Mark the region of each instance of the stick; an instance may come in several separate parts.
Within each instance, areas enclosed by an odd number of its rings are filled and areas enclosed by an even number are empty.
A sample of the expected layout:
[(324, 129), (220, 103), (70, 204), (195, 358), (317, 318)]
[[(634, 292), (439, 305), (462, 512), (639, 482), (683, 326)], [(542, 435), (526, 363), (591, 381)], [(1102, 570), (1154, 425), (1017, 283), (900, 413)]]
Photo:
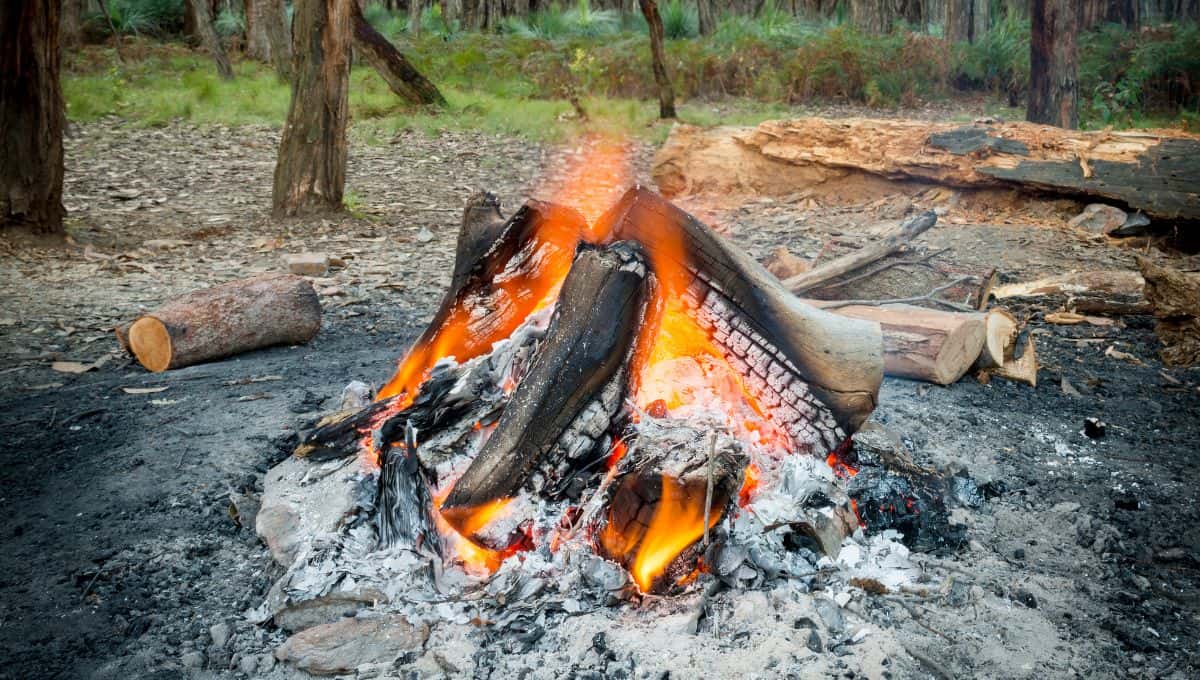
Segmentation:
[(823, 287), (828, 288), (839, 288), (876, 275), (891, 268), (906, 266), (923, 266), (933, 269), (934, 265), (928, 261), (934, 257), (948, 251), (950, 249), (941, 249), (929, 252), (920, 257), (909, 259), (900, 259), (883, 263), (857, 275), (838, 281), (831, 282)]
[(858, 251), (834, 259), (824, 265), (789, 278), (783, 282), (785, 287), (798, 294), (825, 284), (830, 281), (901, 250), (912, 240), (932, 227), (937, 221), (936, 213), (927, 211), (907, 220), (878, 243), (867, 246)]
[(124, 64), (124, 60), (121, 54), (119, 45), (120, 41), (120, 37), (116, 29), (106, 4), (105, 0), (98, 0), (99, 5), (107, 20), (109, 26), (114, 38), (114, 50), (118, 63)]
[(96, 573), (85, 588), (81, 596), (81, 601), (86, 601), (86, 598), (102, 573), (103, 573), (106, 563), (102, 563), (98, 568)]
[(65, 427), (78, 420), (94, 415), (107, 412), (108, 408), (97, 408), (84, 411), (66, 419), (60, 424), (60, 427)]
[(976, 308), (935, 297), (940, 293), (955, 286), (974, 279), (972, 276), (963, 276), (942, 285), (921, 296), (883, 300), (838, 300), (822, 306), (826, 309), (832, 309), (840, 307), (856, 305), (863, 306), (876, 306), (892, 304), (912, 304), (922, 302), (927, 302), (943, 306), (956, 311), (977, 312)]
[(710, 446), (707, 461), (707, 473), (706, 494), (704, 512), (704, 524), (703, 545), (706, 549), (710, 544), (709, 534), (710, 514), (713, 492), (713, 476), (714, 472), (713, 465), (716, 449), (717, 441), (716, 432), (710, 433)]

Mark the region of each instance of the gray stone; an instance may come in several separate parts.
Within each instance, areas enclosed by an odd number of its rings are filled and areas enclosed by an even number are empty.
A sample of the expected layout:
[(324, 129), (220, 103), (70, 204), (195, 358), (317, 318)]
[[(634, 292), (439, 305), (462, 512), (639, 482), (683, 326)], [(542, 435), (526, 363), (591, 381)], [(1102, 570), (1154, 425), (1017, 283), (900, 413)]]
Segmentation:
[(1069, 226), (1096, 234), (1107, 234), (1116, 230), (1124, 225), (1128, 216), (1125, 212), (1112, 206), (1097, 203), (1090, 204), (1078, 215), (1068, 222)]
[(814, 607), (827, 628), (834, 633), (840, 633), (844, 628), (844, 618), (840, 608), (836, 603), (829, 599), (824, 597), (815, 597), (813, 603)]
[(389, 663), (403, 654), (421, 649), (430, 634), (427, 625), (414, 626), (400, 615), (370, 619), (346, 618), (334, 623), (320, 625), (290, 636), (275, 652), (275, 657), (307, 672), (318, 675), (333, 675), (351, 672), (362, 665)]
[(348, 591), (339, 591), (309, 600), (289, 604), (274, 614), (273, 622), (279, 627), (290, 632), (297, 632), (322, 624), (334, 622), (342, 618), (347, 612), (355, 613), (361, 608), (387, 602), (387, 596), (377, 589), (365, 588), (360, 590)]
[(289, 270), (293, 274), (311, 276), (322, 276), (327, 273), (329, 266), (329, 256), (324, 253), (303, 252), (305, 253), (289, 254), (284, 258)]
[(248, 655), (241, 658), (238, 663), (238, 669), (242, 672), (248, 675), (254, 675), (259, 670), (259, 657), (252, 655)]
[(204, 666), (205, 660), (204, 654), (198, 651), (192, 651), (181, 655), (180, 662), (185, 668), (198, 669)]
[(314, 466), (305, 460), (290, 457), (267, 472), (255, 526), (258, 534), (267, 545), (276, 561), (286, 567), (291, 565), (300, 546), (319, 535), (334, 532), (353, 509), (355, 488), (353, 478), (355, 467), (351, 466), (307, 483), (301, 483)]
[(212, 643), (215, 647), (222, 648), (227, 644), (232, 635), (233, 630), (230, 624), (222, 622), (214, 625), (210, 627), (209, 631)]

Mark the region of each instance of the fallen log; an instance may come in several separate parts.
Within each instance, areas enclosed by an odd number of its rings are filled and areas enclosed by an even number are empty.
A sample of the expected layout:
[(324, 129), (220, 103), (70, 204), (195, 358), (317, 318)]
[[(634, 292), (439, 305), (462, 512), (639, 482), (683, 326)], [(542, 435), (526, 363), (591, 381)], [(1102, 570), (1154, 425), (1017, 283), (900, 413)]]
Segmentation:
[(930, 210), (907, 219), (880, 240), (852, 253), (842, 256), (783, 281), (783, 285), (795, 294), (800, 294), (826, 284), (905, 248), (912, 240), (932, 227), (937, 222), (937, 215)]
[(1164, 363), (1174, 366), (1193, 366), (1200, 363), (1200, 273), (1182, 271), (1158, 265), (1146, 257), (1138, 256), (1137, 262), (1146, 281), (1145, 295), (1158, 321), (1154, 331), (1164, 346), (1160, 353)]
[(446, 101), (437, 87), (420, 73), (388, 40), (378, 33), (364, 17), (358, 3), (352, 1), (350, 8), (355, 44), (359, 51), (384, 80), (395, 94), (408, 102), (419, 105), (446, 106)]
[(1133, 270), (1100, 270), (1098, 271), (1074, 272), (1038, 279), (1033, 281), (999, 285), (993, 288), (991, 295), (997, 299), (1004, 299), (1014, 297), (1035, 297), (1057, 295), (1140, 295), (1144, 285), (1144, 278)]
[(700, 192), (790, 195), (802, 187), (822, 189), (854, 174), (901, 189), (903, 184), (938, 184), (964, 189), (1009, 189), (1116, 201), (1158, 220), (1200, 220), (1200, 138), (1175, 131), (1085, 132), (1022, 122), (966, 125), (892, 120), (803, 118), (794, 120), (768, 121), (752, 128), (720, 127), (707, 130), (677, 124), (656, 156), (652, 170), (654, 180), (665, 195)]
[(315, 291), (305, 278), (284, 274), (268, 274), (231, 282), (185, 295), (134, 321), (127, 329), (117, 327), (118, 342), (124, 334), (130, 350), (143, 366), (154, 373), (230, 356), (259, 348), (281, 344), (302, 344), (312, 339), (320, 328), (322, 311)]
[(950, 284), (938, 293), (937, 298), (956, 305), (983, 310), (998, 279), (996, 270), (992, 267), (970, 270), (943, 263), (927, 262), (928, 256), (920, 257), (890, 256), (881, 260), (878, 265), (803, 292), (806, 298), (831, 301), (846, 299), (886, 300), (917, 297)]
[[(877, 306), (852, 305), (835, 307), (828, 310), (840, 315), (878, 322), (883, 332), (884, 370), (886, 375), (913, 379), (945, 385), (955, 382), (967, 372), (980, 356), (987, 338), (987, 316), (983, 314), (933, 310), (911, 305), (897, 304)], [(818, 300), (804, 300), (818, 307), (828, 307), (838, 303)]]

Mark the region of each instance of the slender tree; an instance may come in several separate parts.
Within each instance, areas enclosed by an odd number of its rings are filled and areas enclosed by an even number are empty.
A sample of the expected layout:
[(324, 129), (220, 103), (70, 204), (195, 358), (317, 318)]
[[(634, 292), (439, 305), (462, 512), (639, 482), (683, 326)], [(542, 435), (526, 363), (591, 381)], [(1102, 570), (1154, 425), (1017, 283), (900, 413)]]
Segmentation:
[(61, 0), (10, 0), (0, 3), (0, 88), (0, 226), (24, 225), (37, 234), (63, 234), (62, 188), (64, 167), (62, 134), (65, 117), (59, 77), (60, 63), (59, 30)]
[(716, 9), (714, 0), (697, 0), (698, 29), (701, 35), (710, 35), (715, 31), (716, 23)]
[(420, 105), (431, 105), (444, 106), (446, 102), (443, 96), (436, 86), (422, 75), (400, 52), (367, 22), (356, 2), (350, 2), (351, 7), (355, 46), (385, 81), (393, 92), (406, 101)]
[(60, 46), (65, 49), (78, 47), (82, 41), (82, 0), (62, 0), (60, 39)]
[(672, 83), (666, 67), (664, 52), (664, 28), (655, 0), (639, 0), (641, 10), (648, 24), (654, 76), (659, 94), (660, 110), (660, 118), (673, 120), (676, 116)]
[(1030, 84), (1027, 106), (1027, 117), (1029, 121), (1073, 129), (1078, 127), (1078, 84), (1077, 80), (1078, 60), (1077, 40), (1079, 13), (1077, 3), (1072, 0), (1030, 0), (1031, 27)]
[(411, 35), (415, 37), (420, 35), (421, 29), (421, 24), (422, 4), (421, 0), (409, 0), (409, 31)]
[(293, 74), (291, 100), (287, 118), (284, 126), (274, 178), (273, 209), (277, 216), (290, 216), (340, 210), (342, 205), (347, 157), (346, 131), (348, 112), (348, 87), (352, 33), (350, 5), (356, 0), (296, 0), (293, 27)]
[(285, 81), (290, 81), (292, 72), (291, 67), (292, 55), (290, 22), (287, 18), (283, 0), (255, 0), (257, 6), (261, 7), (260, 19), (265, 25), (265, 29), (271, 61), (279, 78)]
[(213, 24), (212, 15), (212, 10), (208, 2), (204, 0), (193, 0), (191, 4), (195, 29), (200, 38), (203, 45), (210, 53), (214, 60), (220, 77), (226, 80), (231, 80), (235, 77), (231, 64)]

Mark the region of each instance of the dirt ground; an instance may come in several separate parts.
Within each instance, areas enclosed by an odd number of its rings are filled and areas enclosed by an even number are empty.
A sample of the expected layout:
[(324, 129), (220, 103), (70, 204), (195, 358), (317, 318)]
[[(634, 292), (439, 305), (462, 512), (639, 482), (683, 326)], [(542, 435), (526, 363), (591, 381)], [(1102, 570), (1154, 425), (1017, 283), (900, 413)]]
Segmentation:
[[(582, 149), (538, 147), (517, 139), (482, 135), (402, 133), (382, 147), (353, 143), (348, 182), (350, 215), (330, 220), (271, 221), (267, 212), (278, 131), (266, 128), (138, 128), (114, 120), (76, 127), (67, 144), (67, 204), (72, 246), (47, 250), (0, 240), (0, 423), (7, 444), (0, 455), (0, 511), (6, 518), (0, 567), (0, 678), (293, 676), (269, 656), (284, 634), (244, 621), (278, 574), (251, 529), (240, 528), (228, 512), (230, 492), (260, 490), (264, 471), (290, 453), (298, 428), (336, 404), (343, 385), (356, 378), (379, 384), (429, 317), (448, 280), (462, 199), (481, 186), (500, 195), (508, 213), (529, 195), (553, 196), (552, 177)], [(1149, 317), (1127, 317), (1117, 327), (1055, 326), (1043, 322), (1043, 308), (1019, 306), (1014, 311), (1031, 319), (1043, 364), (1037, 387), (968, 378), (945, 388), (888, 378), (873, 423), (901, 440), (919, 462), (966, 473), (1005, 491), (978, 510), (957, 512), (969, 528), (969, 547), (949, 557), (917, 556), (928, 574), (929, 592), (906, 600), (856, 593), (845, 615), (889, 632), (871, 660), (849, 645), (817, 654), (799, 644), (738, 669), (744, 676), (765, 677), (835, 671), (845, 677), (1196, 677), (1200, 672), (1200, 419), (1200, 370), (1164, 370)], [(322, 250), (346, 264), (315, 281), (326, 311), (322, 331), (310, 345), (270, 349), (160, 375), (151, 375), (117, 352), (110, 328), (179, 292), (282, 267), (283, 254)], [(1078, 205), (1042, 204), (1036, 223), (979, 223), (979, 210), (954, 207), (922, 240), (966, 265), (994, 266), (1011, 282), (1068, 270), (1132, 267), (1132, 252), (1062, 228)], [(759, 258), (780, 244), (811, 257), (831, 241), (865, 243), (896, 202), (888, 197), (863, 197), (840, 204), (694, 197), (680, 202)], [(591, 660), (562, 649), (562, 676), (595, 673)], [(1083, 420), (1094, 415), (1110, 424), (1105, 439), (1083, 436)], [(645, 182), (652, 148), (632, 146), (637, 176)], [(1109, 346), (1133, 356), (1128, 361), (1104, 354)], [(473, 675), (470, 666), (431, 673)], [(626, 676), (651, 677), (630, 662)], [(637, 650), (609, 645), (617, 657)]]

